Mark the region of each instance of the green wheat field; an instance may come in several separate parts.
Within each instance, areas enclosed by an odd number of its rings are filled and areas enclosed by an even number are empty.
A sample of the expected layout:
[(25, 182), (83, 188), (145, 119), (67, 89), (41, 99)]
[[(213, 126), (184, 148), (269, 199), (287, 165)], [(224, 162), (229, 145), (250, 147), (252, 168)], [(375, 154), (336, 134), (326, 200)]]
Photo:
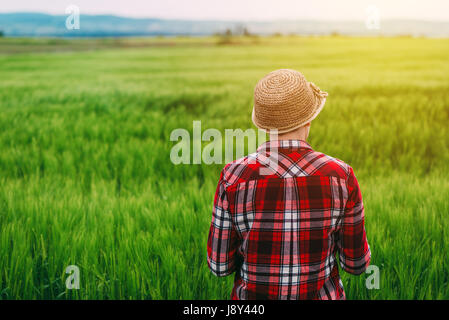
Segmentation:
[[(449, 39), (408, 38), (284, 37), (218, 39), (212, 38), (100, 39), (96, 40), (0, 39), (0, 299), (228, 299), (234, 278), (216, 278), (207, 270), (206, 247), (214, 193), (223, 164), (174, 165), (170, 160), (170, 150), (177, 143), (170, 140), (170, 132), (179, 127), (192, 132), (193, 120), (201, 120), (202, 129), (253, 129), (250, 119), (253, 89), (257, 81), (267, 73), (278, 68), (296, 68), (329, 94), (325, 108), (312, 125), (309, 141), (313, 148), (350, 163), (358, 177), (364, 198), (367, 235), (372, 251), (372, 263), (380, 269), (380, 289), (368, 290), (365, 285), (368, 273), (357, 277), (341, 273), (348, 299), (449, 299)], [(66, 290), (66, 268), (71, 264), (80, 268), (80, 290)]]

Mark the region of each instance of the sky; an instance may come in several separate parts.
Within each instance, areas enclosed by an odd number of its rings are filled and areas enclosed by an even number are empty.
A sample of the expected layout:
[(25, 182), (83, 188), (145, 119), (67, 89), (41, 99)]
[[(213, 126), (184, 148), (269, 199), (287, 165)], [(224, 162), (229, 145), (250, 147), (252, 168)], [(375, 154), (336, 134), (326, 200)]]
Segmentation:
[(65, 15), (65, 8), (72, 4), (78, 6), (81, 14), (112, 14), (121, 16), (167, 18), (202, 20), (252, 20), (256, 21), (286, 19), (343, 20), (364, 20), (367, 14), (367, 7), (374, 6), (378, 9), (382, 19), (412, 19), (436, 21), (449, 21), (449, 0), (125, 0), (74, 0), (70, 1), (64, 0), (15, 0), (11, 1), (1, 0), (0, 12), (40, 12)]

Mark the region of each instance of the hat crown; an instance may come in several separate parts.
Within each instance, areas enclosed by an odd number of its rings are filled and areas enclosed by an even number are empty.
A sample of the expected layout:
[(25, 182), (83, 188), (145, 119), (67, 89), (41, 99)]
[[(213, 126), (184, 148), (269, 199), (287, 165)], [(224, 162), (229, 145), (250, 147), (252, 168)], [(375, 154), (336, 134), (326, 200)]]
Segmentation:
[(277, 129), (280, 132), (286, 132), (305, 124), (315, 118), (323, 106), (327, 93), (322, 91), (312, 83), (307, 81), (303, 75), (299, 71), (288, 69), (280, 69), (270, 73), (260, 80), (257, 84), (254, 91), (254, 98), (253, 121), (259, 128), (269, 130)]
[(294, 106), (300, 106), (304, 108), (312, 108), (315, 102), (315, 97), (306, 79), (300, 72), (289, 69), (280, 69), (270, 73), (260, 80), (256, 86), (254, 97), (255, 103), (274, 109), (281, 107), (286, 108)]

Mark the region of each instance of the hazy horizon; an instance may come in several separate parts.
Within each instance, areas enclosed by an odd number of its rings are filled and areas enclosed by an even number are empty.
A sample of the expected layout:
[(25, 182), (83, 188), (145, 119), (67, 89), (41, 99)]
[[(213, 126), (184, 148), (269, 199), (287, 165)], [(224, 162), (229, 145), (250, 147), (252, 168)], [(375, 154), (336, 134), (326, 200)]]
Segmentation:
[(163, 2), (130, 0), (126, 2), (114, 0), (110, 1), (100, 0), (93, 1), (85, 0), (70, 1), (42, 0), (38, 2), (22, 0), (1, 4), (0, 13), (15, 13), (19, 12), (42, 13), (57, 15), (65, 15), (65, 9), (72, 4), (79, 7), (81, 15), (111, 15), (135, 18), (148, 18), (189, 20), (242, 21), (312, 20), (341, 21), (364, 21), (367, 15), (366, 8), (374, 5), (379, 11), (381, 20), (414, 20), (442, 22), (449, 22), (449, 0), (429, 0), (424, 2), (417, 0), (399, 0), (395, 1), (383, 0), (347, 0), (339, 2), (331, 0), (315, 0), (315, 2), (294, 0), (280, 0), (275, 2), (267, 0), (230, 0), (225, 3), (217, 1), (199, 0), (192, 0), (188, 2), (177, 0), (167, 0)]
[[(123, 18), (140, 19), (178, 20), (181, 21), (206, 22), (210, 21), (213, 22), (253, 22), (257, 23), (270, 22), (278, 22), (301, 21), (310, 21), (323, 22), (327, 21), (334, 22), (363, 22), (365, 19), (336, 19), (310, 18), (306, 17), (300, 18), (294, 18), (280, 19), (282, 18), (270, 19), (268, 18), (263, 20), (259, 19), (228, 19), (196, 18), (172, 18), (168, 17), (146, 16), (133, 16), (117, 13), (81, 13), (81, 16), (111, 16)], [(426, 22), (445, 23), (449, 22), (449, 19), (445, 20), (432, 20), (421, 18), (384, 18), (383, 21), (415, 21)], [(38, 11), (18, 11), (4, 12), (0, 10), (0, 14), (42, 14), (54, 16), (68, 16), (64, 13), (57, 13)]]

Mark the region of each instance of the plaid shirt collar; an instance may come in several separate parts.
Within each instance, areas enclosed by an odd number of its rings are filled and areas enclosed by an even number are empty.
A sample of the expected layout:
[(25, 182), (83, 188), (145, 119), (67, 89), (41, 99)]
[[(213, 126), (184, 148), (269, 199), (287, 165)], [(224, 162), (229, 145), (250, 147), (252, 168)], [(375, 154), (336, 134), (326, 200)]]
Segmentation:
[(275, 140), (271, 141), (268, 141), (264, 143), (257, 148), (257, 152), (259, 152), (272, 149), (307, 149), (312, 150), (312, 147), (306, 142), (302, 140)]
[[(310, 151), (314, 149), (306, 142), (302, 140), (274, 140), (272, 141), (268, 141), (261, 145), (253, 156), (260, 163), (264, 166), (259, 172), (263, 175), (268, 175), (275, 174), (282, 178), (286, 178), (296, 176), (305, 176), (307, 174), (296, 160), (288, 155), (291, 151), (303, 150), (304, 151)], [(289, 150), (289, 153), (284, 151)]]

